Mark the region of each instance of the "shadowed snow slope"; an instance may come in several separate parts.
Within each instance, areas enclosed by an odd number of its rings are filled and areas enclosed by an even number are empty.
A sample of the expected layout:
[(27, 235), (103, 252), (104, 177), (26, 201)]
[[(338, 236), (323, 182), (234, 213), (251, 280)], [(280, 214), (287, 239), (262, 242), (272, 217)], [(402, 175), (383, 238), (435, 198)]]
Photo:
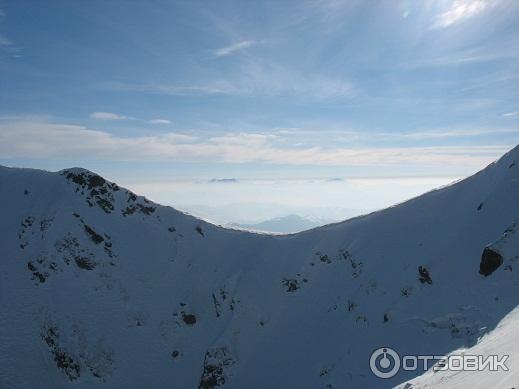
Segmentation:
[[(495, 163), (470, 178), (379, 212), (293, 235), (274, 236), (222, 229), (167, 207), (154, 204), (90, 172), (77, 168), (54, 173), (26, 169), (0, 168), (0, 388), (90, 388), (96, 386), (110, 388), (320, 388), (388, 388), (424, 373), (402, 371), (388, 381), (375, 377), (368, 368), (371, 351), (386, 345), (403, 354), (443, 355), (463, 347), (471, 347), (516, 307), (519, 288), (519, 234), (515, 233), (519, 211), (519, 148), (514, 149)], [(480, 263), (486, 246), (483, 269), (487, 276), (480, 274)]]

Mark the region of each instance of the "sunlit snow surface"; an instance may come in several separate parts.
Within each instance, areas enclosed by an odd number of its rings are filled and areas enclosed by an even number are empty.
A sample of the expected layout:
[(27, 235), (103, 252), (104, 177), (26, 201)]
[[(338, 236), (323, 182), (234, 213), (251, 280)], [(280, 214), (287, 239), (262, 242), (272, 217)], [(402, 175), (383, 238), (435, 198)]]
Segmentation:
[(515, 388), (519, 382), (519, 356), (517, 351), (519, 348), (519, 309), (516, 308), (502, 320), (494, 330), (484, 337), (473, 347), (466, 349), (455, 350), (452, 354), (459, 355), (480, 355), (486, 357), (496, 355), (500, 358), (506, 355), (510, 356), (504, 361), (508, 371), (501, 369), (494, 371), (485, 370), (479, 371), (440, 371), (434, 372), (432, 369), (427, 373), (409, 382), (399, 386), (398, 389), (406, 388), (406, 384), (408, 389), (443, 388), (455, 389), (476, 388)]

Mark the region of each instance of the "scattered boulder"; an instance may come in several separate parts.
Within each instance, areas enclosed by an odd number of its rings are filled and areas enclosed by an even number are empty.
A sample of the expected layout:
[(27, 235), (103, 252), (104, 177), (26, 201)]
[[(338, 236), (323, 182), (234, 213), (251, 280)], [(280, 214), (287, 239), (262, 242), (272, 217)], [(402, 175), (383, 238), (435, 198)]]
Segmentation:
[(350, 263), (351, 269), (351, 274), (353, 278), (357, 278), (362, 272), (363, 268), (363, 262), (354, 258), (352, 254), (349, 251), (345, 250), (340, 250), (339, 253), (339, 258), (345, 260)]
[(331, 260), (327, 254), (323, 254), (319, 251), (314, 254), (319, 257), (319, 260), (323, 263), (330, 264), (331, 262)]
[(401, 290), (401, 295), (404, 297), (409, 297), (411, 295), (412, 291), (412, 287), (408, 286), (410, 287), (403, 287)]
[(319, 376), (322, 377), (329, 374), (333, 369), (333, 366), (325, 366), (321, 368)]
[(32, 216), (28, 216), (22, 221), (21, 226), (25, 229), (31, 227), (35, 220), (36, 219)]
[(42, 238), (43, 238), (45, 234), (50, 228), (51, 227), (54, 220), (54, 218), (52, 217), (42, 217), (40, 221), (40, 231), (42, 234)]
[(230, 367), (235, 364), (235, 360), (226, 347), (221, 347), (208, 350), (205, 355), (204, 362), (204, 369), (199, 384), (199, 389), (211, 389), (224, 386), (228, 380)]
[(419, 280), (423, 285), (423, 283), (432, 284), (432, 280), (430, 276), (429, 272), (425, 267), (421, 266), (418, 267), (419, 276)]
[(32, 275), (31, 279), (36, 282), (34, 284), (44, 283), (48, 279), (51, 274), (56, 273), (61, 270), (56, 262), (52, 261), (50, 257), (47, 252), (41, 252), (39, 256), (34, 260), (28, 262), (27, 265), (28, 270), (30, 271)]
[(139, 212), (143, 214), (148, 216), (155, 212), (156, 208), (152, 206), (145, 206), (139, 203), (135, 203), (126, 207), (122, 212), (123, 216), (126, 216), (131, 215), (138, 211)]
[(91, 239), (95, 244), (99, 244), (104, 241), (104, 238), (100, 235), (92, 228), (86, 224), (84, 224), (84, 229)]
[(31, 280), (39, 281), (39, 283), (44, 283), (48, 277), (48, 273), (43, 273), (39, 271), (38, 270), (32, 261), (30, 261), (26, 264), (30, 272), (31, 270), (32, 276)]
[[(97, 257), (90, 251), (88, 249), (81, 246), (78, 239), (70, 234), (55, 242), (54, 246), (57, 252), (62, 258), (65, 265), (69, 265), (74, 262), (78, 267), (84, 270), (93, 270), (96, 266), (102, 262), (96, 260)], [(109, 238), (105, 235), (104, 242), (107, 243)]]
[(55, 362), (58, 368), (62, 370), (66, 374), (70, 381), (76, 380), (80, 375), (80, 365), (68, 354), (64, 350), (60, 349), (55, 349), (53, 352)]
[(98, 187), (104, 185), (105, 181), (105, 179), (98, 175), (95, 175), (95, 174), (88, 177), (88, 183), (90, 187)]
[(96, 203), (105, 213), (111, 213), (114, 209), (114, 205), (115, 199), (112, 192), (118, 189), (117, 185), (106, 181), (105, 179), (96, 174), (83, 170), (73, 169), (63, 170), (61, 174), (65, 176), (65, 178), (76, 185), (75, 191), (85, 196), (86, 203), (92, 208)]
[(356, 324), (362, 327), (368, 327), (369, 325), (369, 321), (367, 317), (363, 315), (358, 315), (356, 318)]
[(503, 262), (503, 258), (501, 254), (488, 247), (485, 247), (481, 258), (479, 273), (486, 277), (493, 273)]
[(285, 278), (285, 276), (282, 280), (282, 284), (286, 289), (287, 292), (293, 292), (300, 288), (301, 286), (301, 282), (303, 283), (307, 283), (309, 279), (304, 278), (299, 274), (297, 274), (298, 279), (293, 279)]
[(74, 258), (76, 265), (80, 268), (84, 270), (92, 270), (95, 268), (96, 264), (95, 262), (86, 257), (79, 256), (75, 258)]
[(61, 370), (68, 377), (70, 381), (73, 381), (80, 377), (80, 371), (81, 371), (79, 363), (75, 360), (73, 356), (66, 352), (59, 344), (59, 333), (56, 326), (50, 325), (52, 326), (46, 326), (42, 329), (41, 336), (42, 340), (46, 343), (54, 358), (57, 368)]
[(195, 315), (193, 314), (186, 314), (185, 312), (181, 312), (184, 323), (190, 326), (191, 326), (195, 325), (197, 320)]

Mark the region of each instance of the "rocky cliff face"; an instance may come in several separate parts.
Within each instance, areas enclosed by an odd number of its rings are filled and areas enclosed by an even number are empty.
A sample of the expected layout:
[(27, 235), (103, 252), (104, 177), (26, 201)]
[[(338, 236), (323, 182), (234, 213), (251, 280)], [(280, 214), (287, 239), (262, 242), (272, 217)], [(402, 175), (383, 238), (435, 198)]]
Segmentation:
[(294, 235), (272, 236), (223, 229), (136, 195), (83, 168), (53, 173), (24, 169), (0, 168), (0, 312), (0, 387), (153, 388), (260, 388), (271, 387), (386, 388), (412, 378), (421, 372), (401, 372), (388, 381), (377, 378), (369, 370), (369, 356), (374, 349), (387, 345), (404, 354), (445, 354), (457, 348), (473, 345), (517, 305), (519, 244), (514, 225), (519, 217), (519, 149), (515, 149), (481, 172), (461, 182), (376, 213)]

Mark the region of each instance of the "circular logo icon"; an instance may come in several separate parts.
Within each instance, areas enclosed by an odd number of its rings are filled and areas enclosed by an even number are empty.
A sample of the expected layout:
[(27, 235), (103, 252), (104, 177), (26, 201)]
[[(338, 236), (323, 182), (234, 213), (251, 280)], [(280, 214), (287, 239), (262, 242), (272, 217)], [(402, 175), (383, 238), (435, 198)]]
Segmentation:
[(387, 347), (383, 347), (376, 350), (371, 354), (370, 361), (370, 366), (371, 370), (377, 377), (385, 379), (390, 378), (396, 375), (399, 370), (400, 366), (400, 357), (398, 353), (394, 350)]

